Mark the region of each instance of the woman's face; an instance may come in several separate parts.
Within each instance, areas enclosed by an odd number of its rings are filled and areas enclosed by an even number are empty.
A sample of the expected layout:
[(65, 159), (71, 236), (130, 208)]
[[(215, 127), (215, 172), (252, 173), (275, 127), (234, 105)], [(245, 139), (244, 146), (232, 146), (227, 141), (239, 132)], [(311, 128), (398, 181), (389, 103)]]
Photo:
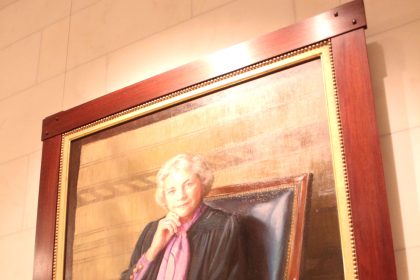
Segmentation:
[(175, 170), (168, 175), (164, 181), (164, 193), (168, 210), (177, 214), (180, 218), (182, 223), (188, 221), (192, 216), (197, 207), (201, 204), (203, 196), (203, 190), (201, 182), (197, 175), (193, 174), (190, 170), (190, 168), (182, 168)]

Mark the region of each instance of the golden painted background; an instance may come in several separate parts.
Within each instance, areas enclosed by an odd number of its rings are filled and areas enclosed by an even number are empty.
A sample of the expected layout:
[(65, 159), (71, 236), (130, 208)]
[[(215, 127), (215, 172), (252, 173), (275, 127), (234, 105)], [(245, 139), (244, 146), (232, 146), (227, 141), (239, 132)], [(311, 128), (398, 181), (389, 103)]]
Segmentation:
[(340, 244), (327, 109), (322, 70), (320, 60), (317, 59), (240, 85), (145, 116), (139, 119), (79, 140), (73, 144), (78, 152), (72, 152), (70, 173), (76, 179), (69, 185), (75, 189), (74, 204), (74, 230), (71, 226), (67, 234), (74, 236), (67, 259), (73, 279), (119, 279), (119, 275), (127, 266), (136, 241), (146, 223), (165, 214), (154, 202), (155, 174), (164, 161), (176, 154), (184, 152), (201, 154), (207, 159), (215, 173), (214, 187), (310, 172), (314, 174), (304, 244), (303, 279), (343, 279)]

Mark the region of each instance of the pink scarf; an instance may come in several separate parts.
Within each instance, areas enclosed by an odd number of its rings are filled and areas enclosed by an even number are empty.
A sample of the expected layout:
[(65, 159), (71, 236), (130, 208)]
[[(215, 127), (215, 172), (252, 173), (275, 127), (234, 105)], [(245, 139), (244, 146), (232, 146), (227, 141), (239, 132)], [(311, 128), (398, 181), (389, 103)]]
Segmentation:
[(157, 280), (185, 280), (190, 259), (190, 252), (189, 243), (187, 237), (187, 232), (189, 229), (201, 215), (205, 208), (204, 204), (198, 207), (190, 221), (181, 225), (178, 229), (178, 233), (174, 235), (167, 245), (160, 267), (157, 278)]

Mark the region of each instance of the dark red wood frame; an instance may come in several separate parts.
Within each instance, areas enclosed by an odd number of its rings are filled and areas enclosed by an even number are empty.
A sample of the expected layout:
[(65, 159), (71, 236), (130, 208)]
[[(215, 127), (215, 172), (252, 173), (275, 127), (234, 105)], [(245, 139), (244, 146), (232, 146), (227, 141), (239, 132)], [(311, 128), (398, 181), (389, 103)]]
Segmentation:
[(240, 61), (223, 61), (223, 68), (213, 68), (214, 62), (211, 57), (191, 63), (114, 92), (66, 111), (60, 112), (44, 119), (42, 132), (43, 148), (38, 210), (35, 252), (34, 279), (51, 279), (53, 274), (53, 260), (59, 166), (62, 134), (66, 132), (105, 117), (178, 90), (227, 73), (232, 71), (327, 39), (331, 39), (333, 61), (340, 104), (340, 116), (342, 124), (345, 155), (347, 170), (359, 279), (396, 279), (396, 272), (389, 217), (378, 135), (376, 125), (364, 31), (366, 24), (363, 1), (357, 0), (316, 16), (248, 42), (221, 51), (221, 53), (234, 51), (238, 48), (247, 48), (249, 55)]

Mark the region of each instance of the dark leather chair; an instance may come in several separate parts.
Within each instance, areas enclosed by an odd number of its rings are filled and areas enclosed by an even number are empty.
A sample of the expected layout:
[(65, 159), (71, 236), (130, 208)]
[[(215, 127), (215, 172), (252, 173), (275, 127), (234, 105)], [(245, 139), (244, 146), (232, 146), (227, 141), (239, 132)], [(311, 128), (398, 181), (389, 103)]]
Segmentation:
[(227, 212), (240, 214), (244, 240), (246, 245), (245, 249), (249, 279), (267, 280), (288, 279), (299, 279), (300, 266), (302, 251), (303, 232), (304, 228), (307, 199), (307, 194), (311, 179), (310, 173), (286, 178), (273, 179), (266, 181), (220, 187), (213, 189), (205, 199), (206, 204)]

